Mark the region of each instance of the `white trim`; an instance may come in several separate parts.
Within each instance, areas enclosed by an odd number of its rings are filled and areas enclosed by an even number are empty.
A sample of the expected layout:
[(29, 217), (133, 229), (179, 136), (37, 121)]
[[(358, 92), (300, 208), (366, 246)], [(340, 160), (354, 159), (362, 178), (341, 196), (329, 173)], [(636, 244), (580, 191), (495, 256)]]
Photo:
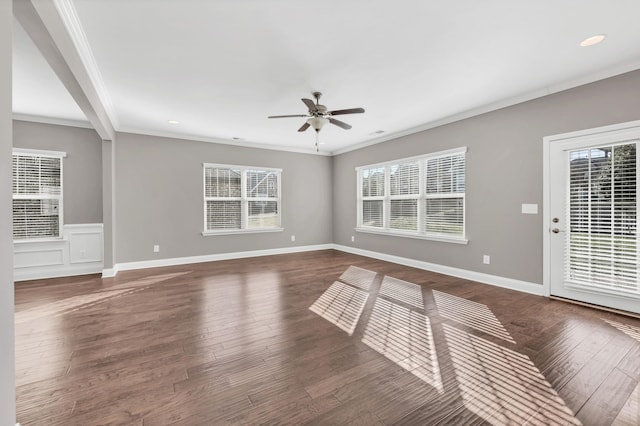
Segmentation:
[(331, 249), (395, 263), (402, 265), (439, 273), (522, 292), (542, 296), (549, 296), (543, 292), (543, 286), (539, 284), (452, 267), (361, 249), (335, 244), (322, 244), (316, 245), (281, 248), (197, 256), (130, 262), (117, 264), (112, 268), (104, 269), (102, 273), (103, 278), (115, 277), (119, 271), (123, 271), (182, 265), (227, 260), (314, 251)]
[(114, 273), (107, 276), (114, 276), (117, 272), (122, 271), (171, 266), (208, 262), (256, 257), (284, 254), (312, 251), (334, 249), (334, 244), (322, 244), (320, 245), (301, 246), (270, 249), (216, 254), (185, 257), (132, 262), (120, 263), (116, 265), (112, 269), (103, 271), (103, 278), (105, 273)]
[(403, 232), (399, 230), (387, 230), (374, 228), (358, 227), (353, 229), (357, 232), (369, 233), (374, 234), (419, 239), (428, 240), (451, 243), (461, 244), (465, 245), (469, 243), (467, 238), (453, 237), (448, 237), (444, 235), (437, 235), (425, 233), (421, 234), (417, 234), (413, 231)]
[(583, 142), (589, 143), (589, 139), (598, 138), (602, 139), (602, 135), (611, 132), (620, 132), (615, 136), (620, 136), (621, 131), (626, 136), (633, 138), (638, 138), (640, 134), (640, 120), (627, 122), (559, 134), (547, 136), (543, 137), (543, 225), (542, 229), (543, 235), (543, 286), (545, 295), (549, 296), (551, 293), (550, 287), (551, 283), (551, 267), (550, 238), (549, 229), (551, 228), (550, 195), (552, 182), (550, 180), (551, 169), (550, 168), (551, 143), (558, 142), (568, 147), (575, 143), (576, 139)]
[(119, 127), (119, 123), (116, 112), (108, 92), (102, 76), (85, 33), (72, 0), (54, 0), (55, 6), (61, 19), (64, 24), (88, 75), (104, 108), (106, 113), (114, 127)]
[[(104, 227), (103, 223), (77, 223), (75, 224), (66, 224), (63, 226), (67, 229), (72, 229), (79, 228), (83, 229), (89, 227), (97, 227), (101, 229), (101, 231)], [(89, 232), (93, 233), (93, 230)]]
[(76, 276), (80, 275), (99, 274), (102, 270), (101, 266), (89, 265), (67, 265), (62, 273), (60, 267), (50, 268), (39, 268), (38, 270), (22, 271), (19, 273), (14, 274), (14, 281), (17, 282), (30, 280), (55, 278), (62, 277)]
[(112, 267), (114, 268), (107, 268), (102, 270), (102, 278), (111, 278), (116, 276), (118, 272), (118, 268), (116, 267)]
[[(58, 158), (66, 158), (67, 154), (66, 152), (58, 151), (40, 150), (36, 149), (22, 148), (12, 148), (12, 154), (17, 155), (32, 156), (36, 156)], [(61, 175), (62, 177), (62, 170)]]
[[(462, 157), (464, 161), (463, 169), (466, 181), (466, 155), (468, 151), (466, 146), (456, 148), (368, 165), (355, 167), (357, 185), (356, 192), (357, 216), (356, 231), (403, 237), (467, 244), (466, 231), (466, 183), (464, 192), (436, 193), (427, 193), (427, 180), (429, 176), (429, 162), (440, 159)], [(426, 202), (431, 199), (461, 199), (463, 203), (462, 228), (462, 235), (449, 235), (442, 233), (427, 231), (427, 219)], [(391, 185), (391, 169), (401, 165), (414, 165), (418, 167), (418, 176), (419, 188), (418, 193), (398, 195), (393, 195)], [(391, 227), (391, 204), (397, 200), (416, 200), (416, 212), (417, 226), (415, 230), (404, 230)], [(363, 195), (363, 174), (375, 170), (384, 172), (384, 188), (383, 195)], [(367, 226), (363, 225), (363, 214), (364, 202), (381, 201), (383, 208), (381, 227)]]
[(258, 166), (236, 165), (225, 164), (217, 163), (211, 163), (203, 162), (203, 168), (217, 168), (234, 169), (238, 169), (241, 171), (266, 171), (277, 172), (282, 173), (282, 168), (274, 168)]
[(12, 119), (16, 121), (22, 121), (39, 123), (71, 127), (83, 128), (90, 129), (94, 129), (94, 128), (89, 121), (84, 121), (62, 118), (48, 117), (26, 114), (16, 113), (12, 113)]
[(462, 153), (466, 154), (468, 152), (468, 148), (465, 146), (455, 148), (434, 152), (418, 155), (410, 157), (391, 160), (383, 162), (355, 167), (355, 170), (358, 171), (370, 169), (375, 168), (380, 168), (391, 165), (396, 165), (400, 163), (419, 162), (428, 159), (432, 159), (442, 157), (451, 156)]
[[(273, 232), (280, 232), (284, 230), (282, 227), (282, 169), (256, 166), (244, 166), (210, 163), (203, 163), (203, 228), (202, 235), (205, 236), (250, 233)], [(241, 190), (241, 195), (238, 197), (207, 196), (207, 170), (220, 169), (240, 172)], [(240, 219), (240, 228), (208, 229), (208, 202), (229, 201), (240, 202), (241, 206)], [(271, 227), (249, 228), (249, 203), (262, 201), (269, 202), (276, 202), (277, 208), (277, 222), (276, 226)], [(277, 178), (277, 197), (250, 197), (247, 193), (248, 172), (267, 172), (268, 175), (275, 175)]]
[(513, 97), (488, 104), (429, 122), (404, 130), (396, 132), (371, 140), (356, 144), (330, 152), (330, 155), (334, 156), (364, 148), (369, 146), (432, 129), (494, 111), (560, 92), (630, 72), (635, 70), (640, 69), (640, 60), (607, 70), (593, 73), (561, 83)]
[(236, 229), (213, 231), (214, 230), (206, 231), (202, 232), (201, 234), (206, 237), (211, 236), (220, 236), (227, 235), (246, 234), (263, 233), (276, 232), (283, 232), (285, 228), (280, 227), (276, 228), (260, 228), (240, 229)]
[(148, 129), (144, 129), (132, 127), (126, 127), (118, 130), (119, 133), (129, 133), (139, 135), (153, 136), (173, 139), (194, 141), (212, 143), (250, 148), (290, 152), (314, 155), (327, 156), (332, 156), (332, 153), (328, 151), (316, 151), (314, 147), (306, 148), (296, 148), (291, 146), (279, 145), (274, 145), (257, 142), (232, 140), (223, 139), (223, 138), (189, 134), (185, 133), (177, 133)]
[(273, 255), (332, 249), (348, 253), (364, 256), (452, 276), (532, 294), (544, 296), (543, 286), (539, 284), (472, 271), (391, 255), (335, 244), (315, 245), (239, 252), (155, 260), (132, 262), (118, 264), (113, 268), (103, 270), (103, 278), (115, 276), (120, 271), (143, 269), (168, 266), (247, 258)]
[(81, 224), (63, 225), (62, 238), (45, 240), (26, 240), (14, 243), (14, 280), (19, 281), (100, 273), (103, 269), (103, 224), (99, 223), (92, 224)]
[(372, 251), (356, 248), (334, 244), (333, 249), (349, 253), (373, 258), (420, 269), (439, 273), (491, 285), (541, 296), (547, 296), (543, 290), (543, 286), (539, 284), (493, 275), (437, 264)]

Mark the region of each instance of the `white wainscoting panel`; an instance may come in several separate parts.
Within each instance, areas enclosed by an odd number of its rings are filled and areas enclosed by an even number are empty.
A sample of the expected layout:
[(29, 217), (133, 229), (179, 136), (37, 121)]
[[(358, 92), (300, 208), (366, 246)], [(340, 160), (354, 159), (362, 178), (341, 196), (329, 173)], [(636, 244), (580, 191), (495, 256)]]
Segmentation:
[(88, 227), (83, 225), (70, 225), (64, 228), (68, 236), (70, 251), (70, 263), (82, 263), (103, 262), (103, 233), (102, 226), (97, 229), (88, 229)]
[(61, 239), (41, 241), (26, 241), (14, 242), (14, 280), (18, 281), (98, 273), (102, 272), (103, 266), (103, 224), (72, 224), (63, 226), (63, 235)]

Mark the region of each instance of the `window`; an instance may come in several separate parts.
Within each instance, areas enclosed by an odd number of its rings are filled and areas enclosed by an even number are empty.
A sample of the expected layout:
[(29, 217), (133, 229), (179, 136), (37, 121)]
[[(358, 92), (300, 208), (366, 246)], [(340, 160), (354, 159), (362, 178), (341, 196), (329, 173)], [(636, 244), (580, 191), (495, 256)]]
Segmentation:
[(61, 238), (63, 197), (62, 182), (62, 159), (67, 155), (62, 152), (56, 152), (13, 149), (13, 237), (15, 241), (40, 239)]
[(280, 184), (281, 170), (253, 167), (204, 164), (204, 235), (226, 233), (281, 230), (280, 195)]
[(373, 232), (466, 243), (465, 234), (465, 159), (466, 147), (443, 152), (357, 168), (358, 190), (358, 212), (357, 231)]

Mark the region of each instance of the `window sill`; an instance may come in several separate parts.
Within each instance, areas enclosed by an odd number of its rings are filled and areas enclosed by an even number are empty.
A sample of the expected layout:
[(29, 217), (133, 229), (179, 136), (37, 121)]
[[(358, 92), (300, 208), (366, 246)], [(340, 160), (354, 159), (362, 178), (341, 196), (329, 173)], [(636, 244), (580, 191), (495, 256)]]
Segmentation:
[(465, 245), (468, 244), (468, 239), (461, 237), (452, 237), (443, 235), (427, 234), (421, 234), (398, 231), (394, 231), (371, 228), (357, 227), (354, 231), (359, 232), (392, 236), (427, 240)]
[(32, 244), (36, 243), (40, 244), (53, 243), (58, 243), (68, 241), (68, 240), (62, 237), (57, 237), (53, 238), (49, 238), (31, 239), (27, 239), (13, 240), (13, 243), (18, 245), (25, 244)]
[(283, 232), (285, 228), (259, 228), (255, 229), (238, 229), (215, 231), (206, 231), (202, 232), (202, 236), (213, 236), (230, 235), (245, 234), (264, 233)]

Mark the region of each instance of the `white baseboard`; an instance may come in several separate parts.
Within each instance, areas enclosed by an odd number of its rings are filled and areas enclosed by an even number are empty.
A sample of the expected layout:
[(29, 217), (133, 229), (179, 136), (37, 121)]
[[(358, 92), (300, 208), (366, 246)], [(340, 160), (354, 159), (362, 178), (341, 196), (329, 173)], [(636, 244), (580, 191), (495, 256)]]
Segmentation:
[(101, 265), (70, 265), (72, 266), (67, 266), (63, 269), (56, 267), (45, 267), (33, 268), (22, 270), (14, 270), (14, 281), (17, 282), (31, 280), (73, 276), (93, 274), (97, 274), (102, 272), (102, 268)]
[(403, 265), (465, 279), (509, 289), (542, 296), (548, 296), (545, 292), (543, 285), (509, 278), (441, 265), (387, 254), (346, 246), (334, 244), (333, 248), (340, 251), (360, 255)]
[(112, 268), (106, 268), (102, 270), (102, 278), (108, 278), (115, 277), (117, 274), (118, 270), (117, 265)]
[(513, 279), (442, 265), (392, 255), (356, 248), (335, 244), (314, 245), (238, 252), (209, 255), (161, 259), (145, 261), (129, 262), (116, 264), (113, 268), (102, 270), (103, 278), (113, 277), (120, 271), (199, 263), (273, 255), (331, 249), (364, 256), (452, 276), (536, 295), (547, 296), (544, 287), (540, 284)]
[(103, 277), (113, 277), (120, 271), (152, 268), (159, 267), (180, 265), (198, 263), (256, 257), (283, 254), (330, 249), (334, 248), (334, 244), (324, 244), (320, 245), (301, 246), (271, 249), (238, 252), (175, 258), (171, 258), (143, 261), (120, 263), (116, 264), (113, 269), (107, 269), (103, 270)]

